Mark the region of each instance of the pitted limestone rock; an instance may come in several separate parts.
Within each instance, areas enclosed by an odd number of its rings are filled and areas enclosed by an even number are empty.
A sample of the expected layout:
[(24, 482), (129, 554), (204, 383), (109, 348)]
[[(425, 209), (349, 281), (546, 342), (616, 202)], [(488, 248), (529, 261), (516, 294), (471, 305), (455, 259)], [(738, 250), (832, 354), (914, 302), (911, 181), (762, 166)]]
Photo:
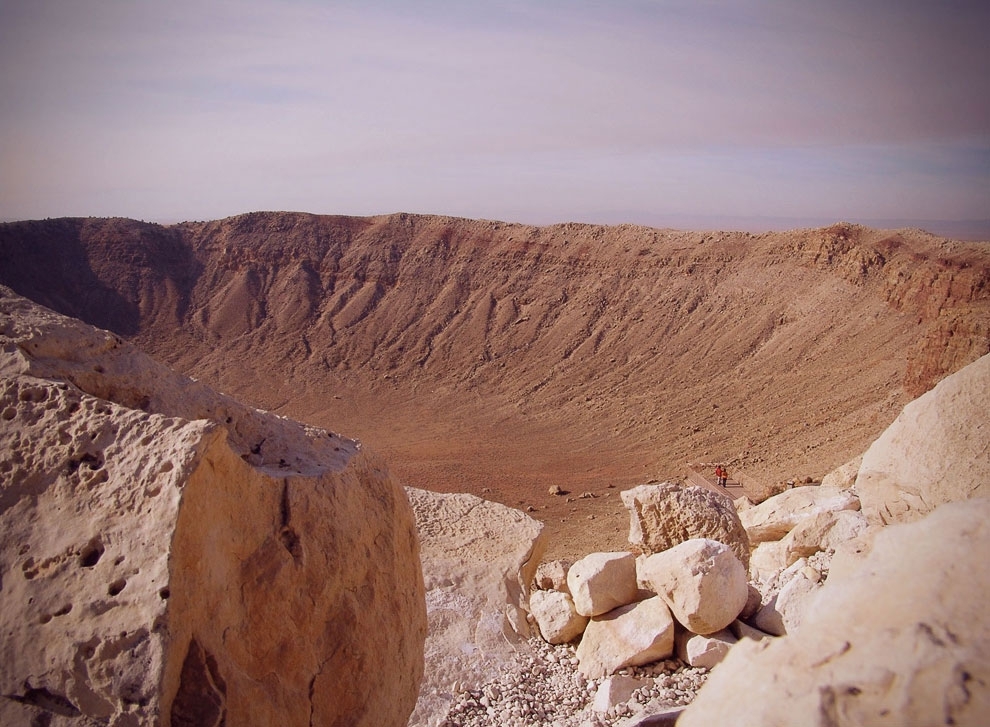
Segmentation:
[(113, 335), (57, 315), (0, 288), (0, 629), (0, 724), (62, 724), (62, 720), (113, 725), (200, 723), (307, 725), (312, 722), (405, 725), (419, 689), (426, 618), (413, 515), (400, 486), (377, 459), (360, 451), (356, 442), (254, 410), (161, 367)]
[(687, 540), (698, 538), (708, 538), (728, 545), (743, 565), (748, 567), (750, 552), (749, 539), (734, 505), (729, 498), (697, 486), (685, 486), (674, 483), (642, 485), (622, 492), (621, 497), (630, 514), (630, 527), (629, 542), (647, 554), (660, 552)]

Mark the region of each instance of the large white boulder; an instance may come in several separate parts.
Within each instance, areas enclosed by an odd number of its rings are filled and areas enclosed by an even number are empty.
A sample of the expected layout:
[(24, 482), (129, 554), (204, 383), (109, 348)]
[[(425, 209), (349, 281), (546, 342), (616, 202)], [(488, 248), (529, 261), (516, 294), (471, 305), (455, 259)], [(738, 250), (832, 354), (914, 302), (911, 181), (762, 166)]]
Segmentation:
[(405, 725), (415, 701), (423, 667), (422, 650), (426, 621), (422, 579), (412, 512), (401, 488), (382, 463), (350, 440), (248, 408), (159, 365), (112, 335), (58, 315), (0, 289), (0, 667), (0, 724), (100, 724)]
[(990, 611), (987, 607), (990, 578), (985, 556), (990, 550), (990, 500), (976, 499), (944, 505), (920, 521), (889, 527), (876, 534), (871, 552), (842, 578), (830, 577), (806, 612), (801, 627), (783, 638), (753, 642), (745, 640), (734, 647), (678, 722), (679, 727), (710, 725), (830, 724), (839, 727), (868, 724), (985, 725), (990, 711)]
[(420, 537), (429, 627), (425, 648), (425, 673), (419, 698), (410, 721), (411, 726), (433, 724), (438, 716), (446, 711), (458, 690), (483, 685), (512, 661), (530, 633), (526, 617), (530, 586), (545, 547), (542, 524), (518, 510), (467, 494), (443, 494), (407, 487)]
[(906, 405), (898, 417), (865, 453), (856, 483), (865, 513), (871, 521), (886, 523), (910, 521), (926, 514), (943, 503), (978, 497), (990, 497), (990, 358), (988, 354), (941, 381), (930, 391)]
[(537, 624), (542, 638), (552, 644), (561, 644), (569, 642), (581, 635), (588, 623), (588, 617), (577, 613), (570, 595), (556, 590), (542, 590), (531, 593), (529, 603), (531, 612)]
[(669, 609), (662, 599), (654, 597), (635, 603), (626, 605), (590, 620), (578, 647), (579, 671), (589, 678), (600, 678), (613, 673), (625, 667), (646, 664), (672, 655), (674, 644), (674, 623)]
[(860, 510), (860, 502), (856, 495), (848, 489), (814, 486), (804, 486), (787, 490), (741, 512), (740, 518), (752, 544), (781, 539), (801, 522), (820, 513), (847, 510)]
[(574, 563), (568, 571), (567, 584), (578, 613), (590, 617), (599, 615), (636, 600), (638, 592), (636, 573), (636, 557), (630, 552), (601, 552), (590, 554)]
[(641, 564), (641, 576), (668, 605), (677, 621), (691, 632), (698, 634), (709, 634), (722, 630), (735, 620), (746, 604), (749, 592), (745, 568), (725, 544), (706, 539), (693, 539), (680, 544), (666, 551), (649, 556)]
[(630, 514), (630, 527), (629, 542), (647, 554), (661, 552), (689, 539), (707, 538), (727, 544), (743, 564), (748, 567), (750, 548), (749, 540), (733, 502), (727, 497), (697, 486), (685, 486), (673, 483), (643, 485), (621, 492), (621, 498)]

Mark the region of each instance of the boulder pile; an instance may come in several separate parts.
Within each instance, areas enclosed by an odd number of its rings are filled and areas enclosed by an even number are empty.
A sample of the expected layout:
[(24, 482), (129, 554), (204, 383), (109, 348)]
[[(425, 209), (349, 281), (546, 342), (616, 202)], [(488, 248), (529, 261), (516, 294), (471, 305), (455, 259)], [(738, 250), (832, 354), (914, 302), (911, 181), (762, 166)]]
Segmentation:
[[(664, 483), (643, 486), (621, 493), (631, 515), (630, 541), (641, 551), (643, 542), (654, 544), (638, 556), (632, 552), (592, 553), (571, 564), (543, 564), (529, 603), (531, 616), (542, 637), (550, 644), (564, 644), (581, 636), (576, 651), (579, 671), (588, 678), (603, 678), (628, 667), (640, 666), (678, 656), (691, 666), (713, 667), (737, 637), (729, 628), (742, 616), (750, 616), (759, 599), (747, 583), (747, 571), (737, 554), (740, 545), (748, 546), (747, 535), (729, 499), (696, 487)], [(705, 537), (690, 537), (700, 531), (721, 533), (732, 545)]]
[[(643, 690), (629, 679), (673, 656), (703, 674), (718, 665), (677, 723), (684, 725), (733, 724), (986, 724), (990, 716), (990, 620), (985, 601), (990, 585), (984, 554), (990, 550), (990, 499), (985, 498), (990, 356), (985, 356), (913, 403), (867, 453), (824, 479), (826, 486), (795, 487), (757, 505), (740, 503), (738, 516), (751, 552), (748, 573), (728, 542), (693, 536), (692, 517), (705, 518), (696, 498), (678, 493), (678, 485), (644, 486), (622, 494), (631, 515), (631, 540), (642, 553), (593, 554), (573, 564), (544, 564), (530, 603), (533, 620), (548, 643), (573, 645), (577, 672), (595, 686), (582, 724), (617, 725), (661, 724), (648, 714), (674, 706), (660, 697), (642, 698)], [(732, 520), (723, 507), (710, 515), (727, 540), (733, 540)], [(634, 558), (637, 583), (634, 596), (629, 573)]]
[[(730, 627), (753, 610), (754, 594), (746, 581), (746, 569), (730, 546), (708, 538), (688, 537), (710, 513), (696, 503), (708, 500), (674, 483), (636, 488), (640, 502), (659, 502), (649, 487), (657, 487), (665, 498), (691, 503), (689, 511), (681, 514), (682, 530), (662, 536), (674, 545), (655, 553), (614, 552), (590, 554), (574, 562), (538, 562), (542, 547), (539, 525), (520, 512), (471, 497), (409, 491), (421, 533), (431, 632), (427, 639), (427, 676), (412, 725), (489, 725), (631, 725), (646, 715), (675, 717), (677, 712), (692, 700), (711, 669), (737, 639)], [(745, 533), (729, 502), (717, 504), (724, 521), (737, 523), (722, 530), (735, 533), (734, 543), (745, 542)], [(635, 519), (650, 511), (641, 504), (630, 512)], [(536, 638), (523, 638), (531, 628)], [(658, 533), (640, 525), (640, 532)]]

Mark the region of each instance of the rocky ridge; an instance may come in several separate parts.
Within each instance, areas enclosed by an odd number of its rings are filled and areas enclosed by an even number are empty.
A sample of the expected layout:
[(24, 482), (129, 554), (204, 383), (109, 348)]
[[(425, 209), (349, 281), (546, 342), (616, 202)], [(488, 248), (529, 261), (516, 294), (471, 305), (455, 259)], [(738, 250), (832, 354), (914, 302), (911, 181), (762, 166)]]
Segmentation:
[[(179, 386), (166, 370), (150, 366), (111, 333), (92, 334), (87, 328), (39, 309), (3, 290), (3, 403), (0, 413), (4, 457), (0, 465), (25, 492), (5, 489), (4, 502), (11, 514), (4, 526), (16, 547), (3, 543), (3, 597), (22, 610), (3, 608), (19, 624), (30, 624), (28, 636), (6, 668), (27, 669), (33, 675), (15, 684), (4, 672), (4, 708), (15, 723), (45, 713), (57, 721), (89, 713), (124, 724), (154, 712), (156, 673), (178, 678), (179, 686), (169, 708), (194, 719), (204, 716), (182, 711), (207, 707), (209, 719), (242, 719), (244, 707), (233, 695), (252, 691), (229, 666), (229, 662), (247, 663), (251, 657), (209, 634), (216, 616), (211, 603), (233, 624), (250, 624), (250, 614), (222, 612), (231, 599), (200, 594), (225, 559), (213, 557), (211, 529), (202, 527), (202, 512), (220, 512), (238, 525), (220, 532), (254, 531), (243, 526), (255, 514), (243, 511), (244, 501), (265, 503), (257, 533), (265, 537), (257, 551), (264, 567), (257, 577), (286, 576), (284, 592), (296, 590), (285, 566), (324, 548), (299, 538), (297, 526), (308, 534), (328, 519), (317, 503), (333, 500), (357, 520), (366, 517), (370, 501), (360, 499), (348, 506), (335, 499), (332, 488), (307, 501), (304, 477), (319, 477), (363, 461), (375, 477), (363, 481), (372, 490), (389, 478), (383, 469), (349, 440), (253, 411), (185, 379)], [(774, 547), (787, 565), (761, 581), (769, 587), (754, 618), (776, 616), (783, 636), (769, 645), (731, 649), (733, 670), (746, 674), (753, 666), (768, 667), (767, 679), (774, 681), (773, 664), (791, 652), (805, 659), (822, 644), (840, 645), (838, 651), (827, 647), (817, 660), (794, 669), (824, 680), (825, 688), (788, 687), (790, 695), (832, 695), (820, 703), (799, 702), (801, 710), (821, 710), (831, 719), (863, 720), (864, 715), (889, 713), (891, 699), (901, 708), (963, 724), (977, 724), (987, 713), (986, 623), (981, 615), (982, 567), (971, 558), (985, 538), (985, 501), (978, 498), (960, 507), (950, 500), (980, 495), (979, 470), (954, 468), (945, 478), (954, 482), (947, 504), (913, 524), (886, 528), (880, 536), (847, 528), (844, 505), (824, 488), (799, 488), (824, 493), (825, 507), (787, 506), (771, 520), (741, 502), (742, 516), (753, 510), (749, 540)], [(88, 682), (77, 672), (64, 684), (57, 675), (34, 671), (35, 644), (50, 645), (49, 657), (60, 649), (58, 640), (35, 638), (36, 627), (55, 626), (72, 636), (64, 642), (74, 649), (79, 610), (114, 619), (130, 618), (135, 627), (75, 654), (87, 665)], [(153, 544), (162, 540), (162, 532), (138, 532), (152, 548), (131, 548), (132, 534), (105, 528), (106, 537), (93, 538), (91, 530), (110, 522), (97, 508), (75, 507), (89, 497), (111, 508), (163, 507), (161, 519), (178, 522), (166, 570), (177, 564), (177, 577), (161, 590), (162, 559)], [(979, 396), (958, 396), (960, 391), (986, 392), (986, 359), (967, 367), (915, 403), (920, 406), (895, 426), (910, 428), (926, 418), (919, 410), (943, 411), (939, 398), (953, 396), (951, 409), (970, 425), (950, 429), (955, 433), (984, 432), (987, 409)], [(842, 658), (848, 650), (881, 658), (881, 670), (920, 664), (919, 683), (936, 684), (927, 699), (902, 699), (886, 678), (873, 682), (870, 674), (857, 676), (868, 688), (842, 686), (854, 659)], [(509, 587), (500, 596), (506, 606), (497, 614), (515, 630), (526, 630), (518, 615), (526, 580), (517, 574), (535, 569), (535, 550), (527, 544), (507, 571)], [(845, 611), (862, 613), (872, 588), (893, 588), (893, 606), (881, 609), (879, 625), (837, 624), (830, 600), (851, 604)], [(594, 702), (611, 702), (600, 719), (615, 721), (624, 710), (618, 706), (648, 695), (637, 687), (620, 699), (630, 685), (604, 676), (596, 686)], [(896, 480), (898, 469), (874, 457), (864, 457), (855, 487), (867, 493), (871, 482)], [(24, 507), (77, 508), (62, 517), (67, 526), (55, 534), (32, 529), (40, 519), (23, 511)], [(482, 720), (471, 699), (488, 712), (495, 695), (493, 684), (486, 681), (480, 690), (463, 690), (453, 703)], [(914, 437), (898, 435), (887, 438), (884, 455), (891, 464), (918, 455)], [(162, 661), (162, 608), (174, 619), (164, 622), (195, 637), (174, 639), (181, 658)], [(885, 625), (898, 633), (896, 665), (889, 666), (884, 650), (870, 646), (870, 628), (883, 629)], [(262, 615), (261, 639), (272, 637), (285, 616), (263, 598), (247, 611)], [(536, 655), (520, 657), (518, 663), (542, 675), (551, 673), (538, 661), (561, 664), (563, 652), (536, 644)], [(354, 715), (353, 692), (331, 698), (308, 682), (309, 709), (333, 708), (313, 697), (344, 705)], [(764, 719), (772, 720), (775, 708), (792, 717), (796, 701), (773, 701), (774, 694), (761, 694)], [(58, 603), (63, 578), (74, 581), (89, 606)], [(376, 561), (416, 550), (409, 525), (389, 553), (376, 553)], [(169, 441), (170, 467), (159, 467), (157, 459), (146, 457), (148, 445)], [(918, 562), (940, 577), (925, 584), (911, 577), (910, 568)], [(180, 482), (189, 474), (183, 497), (167, 496), (155, 485)], [(83, 413), (84, 429), (54, 426), (62, 415)], [(185, 419), (189, 412), (204, 411), (224, 416), (212, 423)], [(837, 551), (831, 562), (802, 554), (802, 549)], [(883, 503), (892, 501), (882, 488), (871, 494), (881, 500), (876, 512), (898, 512)], [(510, 718), (526, 719), (525, 706), (517, 699), (507, 710)], [(147, 369), (141, 387), (129, 382), (129, 369)], [(912, 660), (922, 646), (936, 649), (932, 661)], [(143, 492), (133, 491), (135, 464), (139, 473), (146, 464), (148, 476), (138, 482)], [(357, 571), (354, 582), (369, 584), (369, 572)], [(702, 714), (703, 696), (688, 710), (691, 715)], [(940, 594), (948, 593), (948, 610), (941, 611)], [(20, 607), (39, 605), (37, 626), (32, 611)], [(848, 648), (833, 639), (848, 633)], [(719, 678), (720, 688), (740, 682)], [(317, 567), (316, 575), (324, 586), (326, 573)], [(182, 686), (194, 684), (202, 691), (187, 692)], [(83, 629), (101, 621), (84, 618)], [(360, 552), (360, 545), (347, 545), (347, 552)], [(279, 567), (272, 568), (271, 555), (281, 559)], [(149, 561), (141, 560), (141, 552), (153, 553)], [(971, 453), (968, 439), (959, 451)], [(766, 562), (754, 556), (751, 568)], [(434, 585), (445, 585), (434, 571)], [(206, 616), (195, 604), (206, 602)], [(39, 445), (33, 434), (49, 438)], [(197, 395), (186, 399), (179, 394), (192, 391)], [(224, 437), (224, 425), (231, 427), (232, 435)], [(318, 602), (335, 600), (321, 593)], [(244, 499), (244, 487), (255, 495)], [(960, 413), (961, 401), (971, 408)], [(523, 699), (532, 712), (532, 699)]]
[[(624, 514), (604, 488), (680, 477), (684, 462), (706, 454), (771, 483), (809, 474), (817, 478), (869, 444), (910, 398), (990, 348), (989, 259), (984, 245), (945, 241), (916, 231), (877, 231), (850, 225), (763, 235), (682, 232), (625, 226), (560, 225), (538, 228), (496, 222), (410, 215), (358, 218), (255, 212), (221, 221), (161, 226), (126, 220), (77, 219), (0, 224), (0, 280), (41, 303), (117, 332), (179, 370), (250, 403), (318, 425), (344, 428), (383, 453), (406, 485), (480, 494), (521, 509), (531, 506), (553, 536), (551, 547), (583, 551), (621, 546)], [(545, 494), (552, 485), (599, 496), (572, 504)], [(598, 543), (580, 544), (593, 532)]]

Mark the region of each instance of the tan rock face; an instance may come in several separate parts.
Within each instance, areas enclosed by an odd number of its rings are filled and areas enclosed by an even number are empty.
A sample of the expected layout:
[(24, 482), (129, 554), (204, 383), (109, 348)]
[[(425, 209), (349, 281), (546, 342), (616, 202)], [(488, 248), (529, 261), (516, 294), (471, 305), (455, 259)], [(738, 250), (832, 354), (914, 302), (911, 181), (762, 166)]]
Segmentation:
[(748, 567), (750, 552), (749, 539), (734, 505), (729, 499), (701, 487), (665, 483), (654, 485), (643, 485), (621, 492), (623, 503), (630, 512), (630, 527), (629, 542), (649, 554), (660, 552), (687, 540), (697, 538), (707, 538), (727, 544), (743, 564)]
[(706, 539), (692, 539), (661, 553), (649, 556), (641, 565), (641, 575), (670, 608), (676, 620), (694, 634), (710, 634), (725, 628), (737, 617), (746, 604), (748, 596), (746, 571), (727, 545)]
[(530, 587), (545, 546), (542, 524), (517, 510), (467, 494), (442, 494), (407, 487), (406, 492), (414, 511), (420, 538), (429, 626), (425, 649), (426, 670), (421, 692), (409, 725), (434, 724), (434, 717), (444, 712), (452, 700), (456, 682), (465, 688), (485, 683), (526, 644), (521, 640), (530, 635), (525, 614)]
[[(375, 460), (359, 454), (343, 472), (316, 478), (299, 475), (273, 478), (254, 471), (226, 447), (203, 462), (207, 469), (191, 478), (173, 538), (170, 666), (187, 662), (194, 647), (182, 648), (183, 641), (197, 642), (207, 660), (213, 655), (234, 699), (227, 698), (231, 723), (330, 722), (343, 718), (356, 724), (404, 724), (415, 702), (422, 670), (422, 646), (426, 630), (424, 599), (420, 596), (421, 575), (407, 571), (399, 582), (384, 563), (401, 562), (417, 551), (411, 516), (400, 487)], [(170, 678), (178, 677), (174, 699), (180, 701), (192, 687), (179, 672), (166, 671), (165, 696), (170, 697)], [(391, 533), (384, 516), (397, 510), (410, 519), (400, 538)], [(395, 662), (411, 668), (415, 684), (384, 674), (399, 667)], [(294, 689), (272, 688), (271, 672)], [(231, 598), (231, 588), (240, 589), (241, 598)], [(391, 613), (380, 613), (387, 603)]]
[(944, 505), (918, 522), (886, 528), (876, 535), (872, 551), (855, 567), (838, 578), (831, 574), (798, 629), (782, 638), (755, 643), (743, 642), (733, 648), (677, 724), (686, 726), (709, 725), (831, 724), (838, 727), (867, 724), (984, 725), (990, 712), (990, 628), (986, 595), (990, 590), (990, 568), (986, 568), (986, 555), (990, 550), (990, 500), (980, 499)]
[(856, 484), (866, 514), (871, 521), (885, 523), (904, 522), (919, 518), (941, 504), (969, 498), (990, 496), (990, 459), (986, 445), (990, 438), (990, 353), (943, 380), (932, 390), (906, 405), (899, 416), (865, 453)]
[(19, 377), (0, 380), (2, 499), (0, 547), (3, 575), (0, 609), (4, 635), (0, 668), (0, 704), (0, 723), (25, 724), (46, 712), (11, 703), (9, 696), (39, 702), (47, 696), (75, 715), (118, 722), (132, 713), (147, 724), (160, 713), (160, 686), (168, 643), (167, 614), (170, 593), (169, 552), (184, 485), (217, 432), (206, 422), (188, 422), (131, 411), (86, 395), (64, 383)]
[(674, 641), (674, 622), (667, 605), (658, 596), (649, 599), (617, 608), (590, 621), (578, 647), (579, 670), (589, 678), (598, 678), (612, 673), (626, 666), (640, 665), (668, 657), (673, 653)]
[(247, 408), (160, 367), (112, 336), (43, 310), (0, 290), (0, 625), (4, 634), (0, 662), (0, 723), (14, 725), (68, 718), (117, 725), (156, 724), (405, 724), (414, 703), (422, 671), (425, 607), (412, 512), (399, 485), (376, 459), (360, 452), (355, 442)]
[(740, 513), (740, 519), (748, 534), (750, 542), (754, 544), (781, 539), (799, 523), (822, 512), (829, 512), (860, 509), (860, 502), (854, 493), (844, 489), (815, 486), (807, 486), (794, 488), (772, 497), (759, 504)]

